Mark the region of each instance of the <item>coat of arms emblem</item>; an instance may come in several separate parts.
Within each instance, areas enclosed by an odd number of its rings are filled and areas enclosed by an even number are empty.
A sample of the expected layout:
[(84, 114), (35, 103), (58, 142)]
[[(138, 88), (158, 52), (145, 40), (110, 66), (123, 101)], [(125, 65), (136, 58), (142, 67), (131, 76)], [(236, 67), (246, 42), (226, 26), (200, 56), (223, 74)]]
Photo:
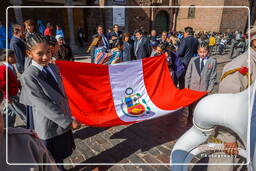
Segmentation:
[(138, 93), (134, 94), (132, 88), (127, 88), (125, 91), (126, 96), (124, 98), (122, 101), (122, 103), (121, 107), (124, 114), (129, 116), (136, 117), (137, 117), (149, 114), (150, 112), (150, 108), (147, 104), (145, 99), (142, 99), (142, 97), (140, 93)]

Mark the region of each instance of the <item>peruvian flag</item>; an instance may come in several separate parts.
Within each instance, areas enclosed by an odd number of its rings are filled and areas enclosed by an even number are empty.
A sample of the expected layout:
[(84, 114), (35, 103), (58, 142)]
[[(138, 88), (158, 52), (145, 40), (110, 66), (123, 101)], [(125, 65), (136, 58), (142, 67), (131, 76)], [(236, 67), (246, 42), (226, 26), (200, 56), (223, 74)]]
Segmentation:
[(179, 90), (174, 85), (168, 68), (165, 55), (153, 57), (133, 61), (110, 65), (101, 65), (85, 63), (62, 61), (56, 61), (57, 66), (59, 67), (60, 71), (72, 114), (77, 120), (88, 126), (105, 127), (128, 124), (158, 117), (174, 112), (182, 108), (187, 106), (205, 95), (208, 92), (200, 92), (188, 89)]

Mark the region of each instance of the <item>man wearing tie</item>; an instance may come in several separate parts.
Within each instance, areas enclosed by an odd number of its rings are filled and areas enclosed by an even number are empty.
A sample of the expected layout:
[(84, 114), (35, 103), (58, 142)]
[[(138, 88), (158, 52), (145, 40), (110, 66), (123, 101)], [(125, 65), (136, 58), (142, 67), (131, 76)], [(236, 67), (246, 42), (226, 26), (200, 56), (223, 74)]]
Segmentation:
[(142, 31), (143, 30), (136, 30), (135, 33), (136, 39), (134, 43), (134, 52), (136, 59), (141, 59), (147, 57), (149, 57), (151, 52), (149, 40), (143, 36)]

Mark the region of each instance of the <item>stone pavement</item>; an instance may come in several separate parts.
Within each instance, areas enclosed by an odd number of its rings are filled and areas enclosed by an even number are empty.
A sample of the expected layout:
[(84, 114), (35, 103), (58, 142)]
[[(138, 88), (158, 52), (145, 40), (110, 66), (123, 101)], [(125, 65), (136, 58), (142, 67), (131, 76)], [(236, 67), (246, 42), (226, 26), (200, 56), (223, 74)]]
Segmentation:
[[(126, 126), (119, 126), (104, 128), (97, 128), (85, 126), (74, 132), (74, 139), (77, 147), (71, 156), (65, 159), (65, 163), (71, 164), (64, 167), (69, 171), (86, 171), (95, 170), (125, 171), (165, 171), (169, 170), (169, 160), (171, 151), (177, 139), (193, 125), (186, 123), (187, 111), (187, 107), (174, 113), (155, 119), (141, 122)], [(221, 56), (216, 55), (212, 57), (217, 58), (218, 64), (217, 71), (219, 80), (224, 64), (229, 61), (227, 55)], [(85, 55), (76, 56), (76, 61), (83, 62), (88, 62), (91, 60)], [(77, 165), (74, 163), (81, 163), (84, 165)], [(160, 165), (152, 165), (149, 163), (155, 163)], [(94, 165), (85, 165), (90, 163), (94, 163)], [(214, 91), (217, 92), (217, 84)], [(144, 165), (138, 165), (138, 163), (146, 164)], [(119, 164), (114, 166), (113, 163)], [(122, 165), (124, 164), (130, 164), (128, 165)]]

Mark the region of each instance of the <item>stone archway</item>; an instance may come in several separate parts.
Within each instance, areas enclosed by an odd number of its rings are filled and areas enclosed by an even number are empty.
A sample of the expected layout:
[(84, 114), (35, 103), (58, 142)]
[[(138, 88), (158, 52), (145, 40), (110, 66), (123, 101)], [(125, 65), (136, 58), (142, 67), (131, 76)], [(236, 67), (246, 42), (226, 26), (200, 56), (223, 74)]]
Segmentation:
[(160, 33), (164, 31), (168, 31), (169, 29), (170, 23), (170, 19), (169, 14), (165, 11), (161, 10), (163, 11), (160, 11), (156, 14), (154, 22), (154, 30), (155, 28), (157, 32)]

